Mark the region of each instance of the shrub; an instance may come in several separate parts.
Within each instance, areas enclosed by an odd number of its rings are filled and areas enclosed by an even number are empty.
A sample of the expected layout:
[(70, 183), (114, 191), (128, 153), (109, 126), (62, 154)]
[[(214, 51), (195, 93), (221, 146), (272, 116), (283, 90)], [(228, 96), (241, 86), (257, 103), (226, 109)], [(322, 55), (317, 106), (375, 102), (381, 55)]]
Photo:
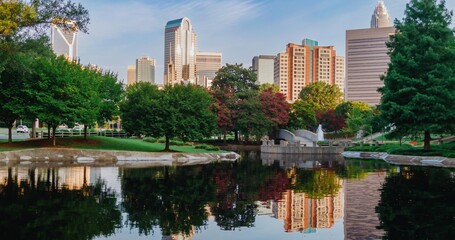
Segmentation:
[(147, 142), (154, 143), (158, 142), (158, 139), (150, 137), (147, 137), (143, 138), (143, 141)]

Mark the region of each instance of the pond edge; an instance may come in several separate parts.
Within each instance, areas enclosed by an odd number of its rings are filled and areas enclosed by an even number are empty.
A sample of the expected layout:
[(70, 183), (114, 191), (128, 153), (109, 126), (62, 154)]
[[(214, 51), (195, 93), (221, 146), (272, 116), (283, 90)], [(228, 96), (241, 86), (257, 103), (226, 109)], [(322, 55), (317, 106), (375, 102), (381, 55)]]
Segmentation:
[(390, 164), (397, 165), (402, 165), (425, 166), (440, 167), (451, 168), (455, 168), (455, 158), (450, 158), (439, 156), (415, 156), (399, 155), (395, 155), (389, 154), (385, 152), (371, 152), (349, 151), (342, 152), (342, 156), (346, 158), (363, 159), (371, 159), (382, 160)]

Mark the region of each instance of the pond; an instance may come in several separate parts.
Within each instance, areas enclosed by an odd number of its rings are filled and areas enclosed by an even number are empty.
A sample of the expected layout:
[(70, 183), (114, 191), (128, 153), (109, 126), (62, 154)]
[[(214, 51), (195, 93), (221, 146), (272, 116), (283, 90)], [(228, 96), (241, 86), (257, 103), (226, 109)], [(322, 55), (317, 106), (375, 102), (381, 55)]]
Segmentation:
[(0, 167), (0, 239), (225, 239), (417, 239), (451, 239), (455, 234), (455, 169), (402, 166), (392, 166), (380, 161), (332, 159), (319, 161), (271, 159), (263, 160), (255, 153), (246, 153), (241, 160), (234, 162), (221, 162), (203, 165), (176, 167), (130, 168), (78, 166), (66, 166), (47, 168), (28, 166)]

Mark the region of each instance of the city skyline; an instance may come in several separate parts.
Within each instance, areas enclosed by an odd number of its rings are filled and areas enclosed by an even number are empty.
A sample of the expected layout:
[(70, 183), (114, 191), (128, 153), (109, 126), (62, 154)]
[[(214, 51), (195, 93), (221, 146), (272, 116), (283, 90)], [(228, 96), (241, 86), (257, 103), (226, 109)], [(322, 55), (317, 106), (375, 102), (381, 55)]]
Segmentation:
[[(317, 2), (290, 0), (285, 4), (281, 1), (235, 0), (227, 2), (222, 2), (213, 0), (183, 1), (176, 0), (168, 1), (108, 1), (102, 0), (96, 1), (80, 0), (79, 2), (90, 11), (91, 22), (89, 29), (90, 34), (79, 34), (79, 56), (82, 64), (95, 64), (106, 70), (117, 72), (120, 78), (126, 83), (127, 67), (131, 60), (142, 55), (147, 55), (157, 59), (156, 82), (163, 83), (164, 69), (164, 64), (161, 59), (164, 59), (164, 29), (167, 22), (177, 18), (188, 17), (191, 21), (194, 29), (198, 34), (198, 45), (203, 47), (203, 51), (217, 51), (223, 53), (223, 66), (227, 63), (243, 63), (245, 67), (250, 67), (252, 57), (260, 55), (275, 55), (282, 51), (282, 46), (290, 42), (298, 42), (305, 37), (318, 40), (321, 45), (333, 45), (340, 56), (345, 56), (345, 31), (349, 29), (357, 29), (368, 28), (371, 23), (371, 17), (378, 0), (353, 0), (347, 5), (346, 1), (336, 0), (327, 0)], [(402, 19), (407, 0), (384, 1), (393, 22), (395, 18)], [(455, 9), (455, 2), (446, 2), (446, 7), (450, 10)]]

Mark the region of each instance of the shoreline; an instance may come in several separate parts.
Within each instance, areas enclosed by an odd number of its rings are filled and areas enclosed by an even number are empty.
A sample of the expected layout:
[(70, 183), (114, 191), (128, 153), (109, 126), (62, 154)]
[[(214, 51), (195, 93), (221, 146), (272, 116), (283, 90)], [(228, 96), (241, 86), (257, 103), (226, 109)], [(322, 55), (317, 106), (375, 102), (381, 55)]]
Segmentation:
[(128, 151), (106, 150), (77, 149), (69, 148), (37, 148), (35, 149), (28, 149), (0, 152), (0, 166), (69, 166), (108, 166), (131, 167), (174, 166), (179, 166), (203, 164), (219, 161), (235, 161), (240, 158), (240, 155), (234, 152), (222, 153), (193, 153), (171, 152), (144, 152)]
[(346, 158), (363, 159), (369, 159), (382, 160), (390, 164), (395, 165), (425, 166), (436, 167), (455, 168), (455, 158), (450, 158), (439, 156), (418, 156), (398, 155), (394, 155), (383, 152), (371, 152), (349, 151), (342, 152), (342, 156)]

